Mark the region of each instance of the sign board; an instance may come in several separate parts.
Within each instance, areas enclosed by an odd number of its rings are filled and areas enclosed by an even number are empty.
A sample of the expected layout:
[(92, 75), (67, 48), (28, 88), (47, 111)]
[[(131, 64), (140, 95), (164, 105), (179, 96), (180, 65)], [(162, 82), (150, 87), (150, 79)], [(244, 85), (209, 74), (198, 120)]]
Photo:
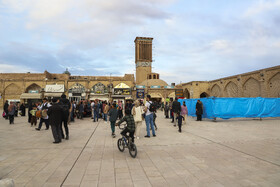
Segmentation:
[(64, 85), (46, 85), (45, 92), (60, 92), (60, 93), (64, 92)]
[(141, 85), (136, 85), (137, 90), (138, 89), (142, 89), (146, 87), (142, 85)]
[(176, 89), (175, 92), (175, 97), (180, 98), (184, 97), (183, 89)]
[(174, 86), (165, 86), (164, 88), (170, 89), (174, 89)]
[(131, 95), (131, 89), (129, 88), (114, 88), (114, 90), (113, 94), (116, 95)]
[(28, 93), (39, 93), (38, 90), (29, 90)]
[(161, 88), (161, 86), (159, 86), (154, 85), (154, 86), (149, 87), (151, 88)]
[(136, 95), (137, 99), (144, 99), (144, 97), (145, 93), (144, 95), (145, 90), (143, 89), (137, 89), (136, 91)]

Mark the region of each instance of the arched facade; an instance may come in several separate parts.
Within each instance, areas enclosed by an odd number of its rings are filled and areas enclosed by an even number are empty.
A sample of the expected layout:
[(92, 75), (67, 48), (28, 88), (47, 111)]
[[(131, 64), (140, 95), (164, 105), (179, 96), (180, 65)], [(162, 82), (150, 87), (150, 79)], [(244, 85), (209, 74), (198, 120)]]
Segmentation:
[(246, 97), (260, 97), (261, 95), (260, 89), (260, 85), (259, 81), (258, 81), (255, 79), (251, 77), (252, 78), (250, 78), (244, 83), (243, 88), (243, 96)]
[(187, 88), (186, 90), (185, 88), (184, 93), (184, 97), (188, 99), (190, 98), (190, 94)]
[(221, 97), (221, 90), (220, 85), (219, 87), (216, 83), (212, 88), (211, 91), (211, 95), (215, 97)]
[(84, 93), (86, 90), (84, 85), (83, 87), (83, 85), (79, 83), (77, 83), (73, 84), (69, 89), (68, 92), (71, 93)]
[(228, 97), (238, 97), (238, 88), (236, 84), (231, 81), (226, 85), (225, 90), (225, 96)]
[(200, 94), (200, 98), (205, 98), (210, 96), (206, 93), (204, 92)]
[(40, 86), (35, 83), (32, 84), (26, 88), (25, 93), (40, 93), (42, 89)]
[(100, 83), (95, 84), (91, 89), (91, 93), (100, 94), (104, 94), (108, 93), (108, 88), (103, 84), (99, 82)]
[(269, 87), (270, 93), (270, 97), (280, 97), (280, 72), (278, 73), (276, 73), (269, 81)]

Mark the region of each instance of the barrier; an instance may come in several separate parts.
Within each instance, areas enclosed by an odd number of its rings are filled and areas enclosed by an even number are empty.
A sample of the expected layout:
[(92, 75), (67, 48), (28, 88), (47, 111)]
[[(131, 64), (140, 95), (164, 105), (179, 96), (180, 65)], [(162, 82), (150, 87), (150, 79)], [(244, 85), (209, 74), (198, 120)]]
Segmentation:
[[(263, 98), (259, 97), (255, 98), (219, 98), (212, 97), (208, 98), (201, 98), (199, 99), (203, 104), (203, 113), (202, 117), (211, 119), (218, 118), (226, 119), (235, 118), (255, 118), (260, 117), (258, 118), (275, 117), (280, 117), (280, 98)], [(182, 99), (177, 100), (182, 104), (185, 100), (190, 116), (196, 116), (196, 110), (195, 112), (196, 104), (198, 99)]]

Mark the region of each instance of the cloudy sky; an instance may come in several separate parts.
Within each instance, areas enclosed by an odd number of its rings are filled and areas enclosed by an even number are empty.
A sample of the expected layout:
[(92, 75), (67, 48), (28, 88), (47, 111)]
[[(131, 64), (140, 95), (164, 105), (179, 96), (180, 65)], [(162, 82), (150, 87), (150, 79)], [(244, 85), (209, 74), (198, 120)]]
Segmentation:
[(121, 76), (127, 73), (135, 73), (134, 50), (134, 40), (136, 36), (153, 37), (153, 71), (161, 74), (161, 78), (169, 83), (174, 82), (178, 83), (196, 80), (210, 80), (273, 66), (280, 65), (280, 0), (161, 0), (103, 0), (0, 0), (0, 72), (42, 72), (46, 70), (52, 73), (62, 73), (67, 67), (73, 75), (117, 75)]

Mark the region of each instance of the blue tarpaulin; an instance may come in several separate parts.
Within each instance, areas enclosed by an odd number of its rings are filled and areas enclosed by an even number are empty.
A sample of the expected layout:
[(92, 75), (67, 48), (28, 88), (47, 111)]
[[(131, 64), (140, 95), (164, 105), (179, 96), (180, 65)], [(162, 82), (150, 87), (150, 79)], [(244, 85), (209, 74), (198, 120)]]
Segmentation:
[[(231, 118), (254, 118), (258, 117), (262, 118), (269, 117), (280, 117), (280, 98), (263, 98), (259, 97), (255, 98), (219, 98), (212, 97), (208, 98), (201, 98), (199, 99), (203, 104), (203, 113), (202, 117), (211, 119), (218, 118), (228, 119)], [(179, 99), (178, 101), (182, 104), (185, 100), (190, 116), (196, 116), (196, 104), (198, 99)]]

